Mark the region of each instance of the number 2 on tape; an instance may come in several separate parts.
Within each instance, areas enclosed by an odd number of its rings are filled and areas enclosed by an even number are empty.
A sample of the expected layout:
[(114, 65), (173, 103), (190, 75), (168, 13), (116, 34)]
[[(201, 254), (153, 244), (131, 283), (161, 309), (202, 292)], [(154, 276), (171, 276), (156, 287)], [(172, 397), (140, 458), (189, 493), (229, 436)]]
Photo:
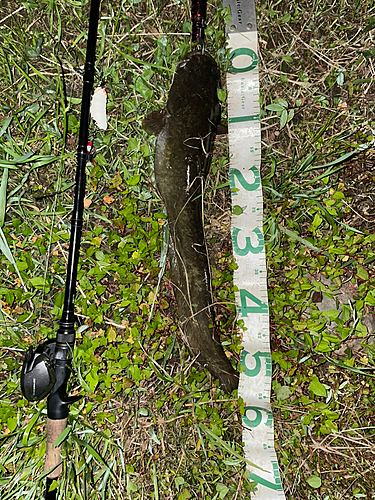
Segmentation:
[(256, 166), (249, 167), (249, 171), (253, 174), (254, 180), (252, 183), (247, 182), (244, 177), (241, 171), (237, 169), (232, 168), (229, 173), (229, 181), (233, 196), (236, 195), (238, 191), (236, 187), (234, 178), (236, 177), (242, 187), (247, 191), (254, 191), (260, 187), (261, 181), (259, 172)]

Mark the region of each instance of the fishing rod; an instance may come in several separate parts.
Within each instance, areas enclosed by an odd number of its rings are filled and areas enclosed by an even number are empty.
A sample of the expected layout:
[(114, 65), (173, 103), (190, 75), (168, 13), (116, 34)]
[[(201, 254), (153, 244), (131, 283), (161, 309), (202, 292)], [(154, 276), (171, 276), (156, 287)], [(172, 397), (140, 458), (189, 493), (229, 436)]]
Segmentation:
[(192, 0), (191, 12), (192, 28), (192, 37), (191, 35), (192, 46), (204, 52), (204, 32), (206, 24), (207, 0)]
[(69, 410), (69, 405), (79, 400), (81, 396), (67, 396), (67, 385), (71, 370), (71, 364), (75, 340), (75, 320), (74, 307), (79, 253), (82, 231), (84, 202), (86, 179), (86, 166), (88, 159), (88, 154), (87, 150), (91, 95), (94, 82), (96, 44), (100, 5), (100, 0), (91, 0), (85, 65), (84, 70), (79, 139), (77, 151), (77, 164), (69, 251), (67, 269), (63, 312), (55, 340), (50, 339), (35, 348), (31, 347), (26, 353), (21, 375), (21, 389), (25, 398), (30, 401), (38, 401), (47, 396), (47, 438), (44, 470), (47, 474), (45, 500), (55, 500), (57, 490), (49, 491), (53, 481), (59, 477), (62, 472), (61, 444), (55, 448), (54, 444), (66, 427)]

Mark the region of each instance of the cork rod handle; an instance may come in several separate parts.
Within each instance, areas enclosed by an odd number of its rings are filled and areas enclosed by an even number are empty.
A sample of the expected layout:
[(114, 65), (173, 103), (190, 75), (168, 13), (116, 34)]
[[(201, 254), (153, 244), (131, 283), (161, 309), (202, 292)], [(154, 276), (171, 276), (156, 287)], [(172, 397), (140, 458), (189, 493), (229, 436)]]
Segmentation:
[(62, 459), (60, 454), (61, 446), (55, 447), (54, 444), (61, 434), (65, 429), (67, 425), (67, 418), (59, 420), (52, 420), (47, 417), (47, 428), (46, 451), (45, 464), (44, 471), (46, 472), (54, 467), (54, 469), (47, 477), (50, 479), (56, 479), (62, 472)]

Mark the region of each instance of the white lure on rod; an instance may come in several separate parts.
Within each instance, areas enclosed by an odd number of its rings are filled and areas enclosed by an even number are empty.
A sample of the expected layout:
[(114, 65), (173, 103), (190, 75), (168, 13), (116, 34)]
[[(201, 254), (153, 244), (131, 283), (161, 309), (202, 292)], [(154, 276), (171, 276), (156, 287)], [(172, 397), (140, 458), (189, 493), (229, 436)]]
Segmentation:
[(107, 102), (107, 93), (105, 89), (101, 87), (97, 87), (95, 91), (92, 98), (91, 102), (90, 111), (91, 116), (98, 128), (102, 130), (106, 130), (107, 128), (106, 108)]

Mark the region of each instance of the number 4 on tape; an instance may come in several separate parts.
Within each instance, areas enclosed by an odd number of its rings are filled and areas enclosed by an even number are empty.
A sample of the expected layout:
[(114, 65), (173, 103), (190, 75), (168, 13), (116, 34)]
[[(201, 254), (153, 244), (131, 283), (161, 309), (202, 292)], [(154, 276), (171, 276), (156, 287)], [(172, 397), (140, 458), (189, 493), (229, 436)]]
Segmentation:
[(259, 313), (263, 314), (264, 313), (268, 313), (268, 304), (263, 302), (252, 294), (246, 289), (239, 289), (240, 299), (240, 311), (242, 317), (246, 317), (250, 314)]

